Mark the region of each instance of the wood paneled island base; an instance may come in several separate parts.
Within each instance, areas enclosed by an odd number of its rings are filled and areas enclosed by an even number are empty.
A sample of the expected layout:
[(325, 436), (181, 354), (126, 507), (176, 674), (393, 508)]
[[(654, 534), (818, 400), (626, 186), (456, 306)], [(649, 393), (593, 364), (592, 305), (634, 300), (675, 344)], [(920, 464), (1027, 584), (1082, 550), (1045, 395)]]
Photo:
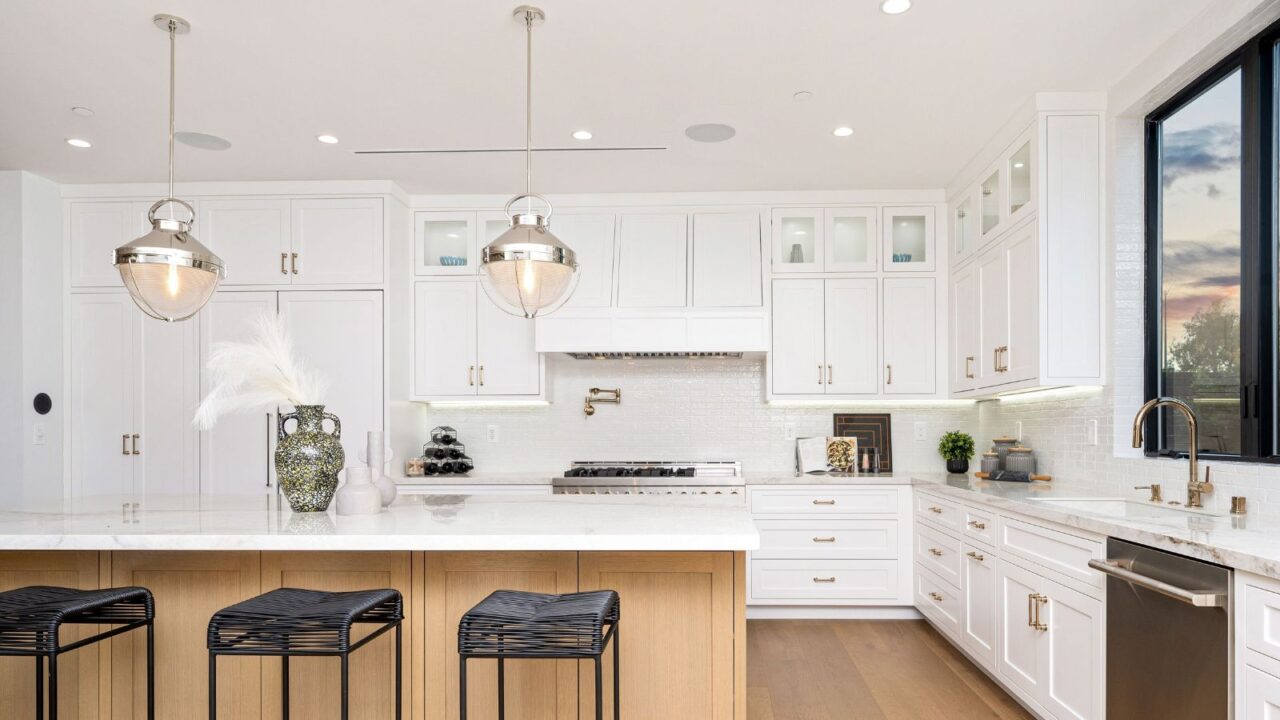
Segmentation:
[[(340, 590), (392, 587), (403, 592), (406, 607), (403, 699), (406, 719), (453, 720), (458, 717), (456, 630), (460, 615), (494, 589), (511, 589), (555, 593), (608, 588), (619, 591), (623, 608), (619, 627), (623, 718), (627, 720), (746, 720), (744, 551), (424, 551), (0, 550), (0, 590), (41, 583), (88, 589), (139, 584), (153, 591), (156, 603), (156, 711), (163, 720), (204, 719), (207, 706), (207, 658), (205, 635), (210, 616), (218, 609), (280, 586)], [(77, 720), (142, 720), (145, 716), (144, 639), (136, 632), (73, 652), (60, 662), (59, 700), (63, 718)], [(507, 667), (507, 717), (511, 720), (589, 720), (594, 716), (590, 662), (569, 661), (509, 661)], [(219, 659), (219, 717), (250, 720), (281, 718), (280, 661), (276, 658), (226, 657)], [(393, 717), (393, 640), (388, 634), (351, 657), (351, 718), (361, 720), (386, 720)], [(334, 658), (299, 658), (291, 666), (291, 710), (294, 718), (338, 719), (338, 661)], [(0, 717), (34, 717), (34, 661), (29, 658), (0, 657)], [(469, 668), (470, 719), (496, 719), (495, 663), (478, 661)], [(63, 633), (88, 633), (92, 629), (69, 626)]]

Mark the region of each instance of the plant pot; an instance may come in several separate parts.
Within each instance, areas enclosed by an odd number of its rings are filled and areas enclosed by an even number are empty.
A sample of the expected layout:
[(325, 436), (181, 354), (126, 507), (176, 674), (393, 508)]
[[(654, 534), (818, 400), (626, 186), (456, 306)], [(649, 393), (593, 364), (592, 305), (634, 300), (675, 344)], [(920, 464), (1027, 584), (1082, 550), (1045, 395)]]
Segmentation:
[(946, 469), (949, 474), (967, 474), (969, 467), (969, 462), (967, 458), (963, 458), (959, 459), (946, 459)]
[[(340, 441), (341, 425), (337, 416), (325, 412), (323, 405), (297, 406), (294, 412), (278, 416), (278, 445), (275, 454), (275, 465), (281, 489), (294, 512), (321, 512), (327, 510), (338, 484), (338, 473), (345, 465), (345, 454)], [(290, 418), (298, 422), (292, 434), (285, 432), (285, 424)], [(332, 420), (334, 427), (332, 434), (323, 430), (324, 419)]]

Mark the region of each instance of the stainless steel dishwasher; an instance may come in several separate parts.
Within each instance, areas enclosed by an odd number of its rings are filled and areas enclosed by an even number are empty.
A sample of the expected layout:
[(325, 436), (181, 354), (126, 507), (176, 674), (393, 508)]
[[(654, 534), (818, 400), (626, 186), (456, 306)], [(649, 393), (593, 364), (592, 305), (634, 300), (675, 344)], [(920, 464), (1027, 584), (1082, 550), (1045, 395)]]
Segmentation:
[(1107, 541), (1107, 560), (1091, 560), (1088, 565), (1108, 575), (1106, 598), (1107, 621), (1106, 692), (1107, 717), (1116, 720), (1147, 718), (1210, 720), (1230, 718), (1231, 697), (1231, 569), (1113, 538)]

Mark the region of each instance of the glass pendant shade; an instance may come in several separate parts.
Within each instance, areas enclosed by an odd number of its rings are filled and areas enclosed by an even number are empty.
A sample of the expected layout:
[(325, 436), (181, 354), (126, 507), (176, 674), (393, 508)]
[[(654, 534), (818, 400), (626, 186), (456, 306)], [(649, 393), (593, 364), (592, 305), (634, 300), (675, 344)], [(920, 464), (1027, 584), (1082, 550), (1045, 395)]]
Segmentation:
[(113, 261), (127, 290), (139, 308), (151, 317), (170, 322), (183, 321), (193, 316), (208, 302), (226, 272), (221, 260), (190, 235), (190, 224), (179, 220), (154, 218), (154, 205), (149, 215), (153, 229), (145, 235), (114, 250)]
[(577, 265), (574, 253), (553, 234), (542, 215), (518, 214), (512, 217), (512, 227), (483, 249), (481, 260), (488, 279), (486, 284), (513, 313), (529, 318), (547, 314), (565, 303), (576, 286)]

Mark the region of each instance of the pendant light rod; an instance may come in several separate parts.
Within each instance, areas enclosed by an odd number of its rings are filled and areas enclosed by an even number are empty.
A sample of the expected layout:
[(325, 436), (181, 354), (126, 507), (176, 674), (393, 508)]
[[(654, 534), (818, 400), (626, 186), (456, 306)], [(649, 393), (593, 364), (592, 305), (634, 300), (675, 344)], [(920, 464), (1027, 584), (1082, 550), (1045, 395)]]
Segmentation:
[(176, 34), (177, 24), (175, 19), (169, 18), (168, 22), (169, 48), (169, 115), (168, 138), (168, 198), (174, 198), (174, 187), (175, 165), (174, 161), (175, 149), (176, 83)]
[(531, 193), (532, 136), (532, 63), (533, 59), (532, 48), (533, 26), (534, 16), (532, 10), (525, 10), (527, 43), (526, 48), (526, 186), (525, 190), (526, 194)]

